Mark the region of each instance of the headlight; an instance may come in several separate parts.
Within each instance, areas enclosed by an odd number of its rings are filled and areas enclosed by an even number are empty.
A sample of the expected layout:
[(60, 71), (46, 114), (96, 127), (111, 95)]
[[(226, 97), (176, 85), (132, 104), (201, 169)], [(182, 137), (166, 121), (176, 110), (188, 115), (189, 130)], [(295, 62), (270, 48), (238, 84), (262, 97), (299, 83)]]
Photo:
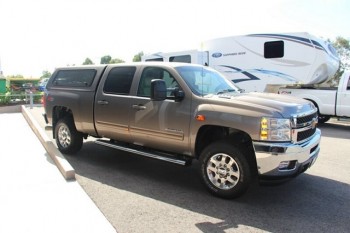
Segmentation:
[(291, 122), (289, 119), (285, 119), (271, 118), (263, 117), (261, 120), (260, 140), (271, 141), (290, 141), (291, 139)]

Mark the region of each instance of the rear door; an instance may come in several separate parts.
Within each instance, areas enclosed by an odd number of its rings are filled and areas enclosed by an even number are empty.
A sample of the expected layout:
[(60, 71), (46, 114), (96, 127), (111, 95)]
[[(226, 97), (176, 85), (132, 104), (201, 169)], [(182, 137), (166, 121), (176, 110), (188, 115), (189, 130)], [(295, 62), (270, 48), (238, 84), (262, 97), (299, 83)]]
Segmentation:
[(131, 99), (130, 92), (132, 84), (136, 71), (136, 66), (116, 66), (114, 67), (108, 67), (105, 73), (107, 74), (102, 79), (98, 88), (95, 100), (95, 125), (99, 136), (101, 136), (125, 142), (130, 142), (131, 140), (129, 129), (130, 114), (131, 106)]

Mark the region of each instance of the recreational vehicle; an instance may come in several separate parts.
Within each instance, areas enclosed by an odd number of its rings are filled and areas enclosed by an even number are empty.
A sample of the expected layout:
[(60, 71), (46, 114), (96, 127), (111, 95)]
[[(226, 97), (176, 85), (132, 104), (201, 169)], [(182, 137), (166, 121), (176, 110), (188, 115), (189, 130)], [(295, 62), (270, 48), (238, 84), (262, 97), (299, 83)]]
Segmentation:
[(178, 52), (158, 53), (141, 57), (143, 61), (156, 61), (183, 62), (200, 64), (209, 66), (219, 71), (239, 87), (247, 92), (276, 92), (277, 88), (284, 85), (303, 84), (319, 84), (325, 82), (333, 77), (339, 66), (339, 58), (335, 50), (331, 44), (306, 32), (300, 33), (274, 34), (254, 34), (213, 39), (202, 43), (201, 48), (197, 50), (193, 50)]

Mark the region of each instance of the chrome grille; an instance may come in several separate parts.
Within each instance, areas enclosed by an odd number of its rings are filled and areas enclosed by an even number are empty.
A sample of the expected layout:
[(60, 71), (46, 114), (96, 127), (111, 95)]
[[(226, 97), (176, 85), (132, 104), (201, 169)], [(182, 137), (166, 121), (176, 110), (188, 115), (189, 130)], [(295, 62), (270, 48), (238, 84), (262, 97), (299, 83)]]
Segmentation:
[(292, 138), (294, 142), (301, 142), (306, 140), (312, 136), (313, 136), (316, 131), (317, 117), (317, 112), (312, 112), (312, 113), (305, 115), (293, 117), (293, 123), (294, 121)]
[(298, 132), (297, 137), (297, 141), (299, 141), (297, 142), (302, 141), (312, 136), (316, 131), (316, 127), (314, 128), (310, 128), (304, 131), (302, 131)]
[(297, 120), (297, 125), (298, 125), (310, 122), (315, 118), (317, 118), (317, 112), (315, 112), (315, 113), (301, 117), (298, 117)]

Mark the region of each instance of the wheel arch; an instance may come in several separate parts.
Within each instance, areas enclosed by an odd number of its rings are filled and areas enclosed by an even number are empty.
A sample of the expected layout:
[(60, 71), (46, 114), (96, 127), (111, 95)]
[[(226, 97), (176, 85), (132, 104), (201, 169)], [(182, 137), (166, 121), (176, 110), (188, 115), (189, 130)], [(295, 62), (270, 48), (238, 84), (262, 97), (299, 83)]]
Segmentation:
[(74, 125), (74, 118), (72, 110), (64, 106), (55, 106), (52, 111), (52, 128), (53, 138), (55, 138), (55, 130), (57, 122), (61, 119), (68, 116), (72, 118)]
[(230, 144), (234, 145), (246, 156), (251, 168), (251, 171), (255, 173), (253, 175), (257, 175), (257, 165), (254, 148), (253, 146), (253, 142), (249, 134), (243, 131), (236, 129), (227, 127), (212, 125), (203, 125), (199, 130), (196, 138), (195, 147), (195, 155), (198, 160), (202, 152), (206, 147), (212, 143), (219, 141), (224, 141)]

